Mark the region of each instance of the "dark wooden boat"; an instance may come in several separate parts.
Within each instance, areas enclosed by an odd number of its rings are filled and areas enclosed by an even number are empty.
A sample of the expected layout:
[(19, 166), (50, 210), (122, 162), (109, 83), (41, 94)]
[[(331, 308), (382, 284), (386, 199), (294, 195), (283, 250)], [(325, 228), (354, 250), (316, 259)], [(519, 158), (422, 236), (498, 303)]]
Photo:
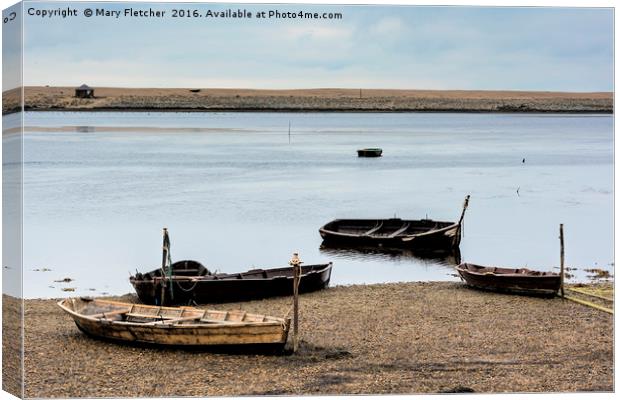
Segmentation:
[(285, 346), (290, 326), (290, 319), (281, 318), (249, 313), (239, 310), (228, 311), (202, 310), (190, 307), (161, 307), (85, 298), (68, 298), (59, 302), (58, 306), (71, 316), (79, 329), (90, 336), (124, 342), (177, 346), (207, 346), (270, 345)]
[(456, 269), (463, 280), (470, 286), (487, 290), (512, 292), (525, 294), (544, 295), (554, 296), (560, 288), (561, 282), (561, 277), (559, 273), (535, 271), (523, 268), (516, 269), (495, 267), (488, 267), (467, 263), (463, 263), (456, 267)]
[(357, 150), (358, 156), (359, 157), (381, 157), (382, 155), (382, 149), (380, 148), (364, 148), (366, 149), (361, 149)]
[(402, 247), (420, 249), (449, 249), (458, 247), (461, 239), (461, 229), (465, 211), (468, 205), (469, 199), (469, 194), (466, 198), (461, 216), (458, 222), (452, 222), (436, 221), (428, 219), (416, 220), (403, 220), (398, 218), (386, 219), (339, 219), (329, 222), (318, 230), (326, 244), (346, 244), (350, 246), (371, 246)]
[[(241, 273), (222, 273), (214, 274), (197, 261), (186, 260), (172, 263), (172, 273), (162, 276), (162, 269), (157, 269), (144, 274), (138, 273), (130, 278), (130, 282), (135, 289), (141, 301), (147, 304), (161, 305), (163, 292), (164, 305), (180, 305), (231, 302), (279, 296), (289, 296), (293, 294), (293, 267), (287, 267), (268, 269), (255, 269)], [(332, 263), (302, 266), (299, 293), (306, 293), (326, 288), (329, 284), (332, 267)]]

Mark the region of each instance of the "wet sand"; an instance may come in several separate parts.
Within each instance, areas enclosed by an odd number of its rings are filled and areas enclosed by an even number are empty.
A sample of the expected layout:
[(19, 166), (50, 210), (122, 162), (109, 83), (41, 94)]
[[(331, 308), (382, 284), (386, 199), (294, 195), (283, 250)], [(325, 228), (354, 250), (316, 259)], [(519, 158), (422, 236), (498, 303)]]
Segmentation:
[[(317, 89), (271, 90), (196, 88), (161, 89), (119, 88), (105, 88), (95, 87), (95, 99), (79, 99), (74, 97), (74, 87), (24, 87), (25, 110), (88, 111), (292, 111), (347, 111), (370, 112), (554, 112), (587, 113), (613, 113), (613, 92), (582, 93), (578, 92), (488, 91), (364, 89)], [(4, 102), (3, 113), (18, 111), (19, 90), (11, 90), (3, 93)]]
[[(564, 392), (613, 390), (613, 316), (560, 298), (546, 299), (477, 291), (458, 283), (398, 283), (392, 284), (342, 286), (301, 296), (300, 349), (296, 355), (226, 354), (189, 350), (136, 347), (95, 340), (81, 333), (70, 318), (58, 308), (53, 300), (26, 300), (25, 357), (26, 375), (25, 396), (30, 397), (97, 397), (313, 394), (400, 394), (454, 392)], [(218, 309), (242, 309), (279, 316), (285, 315), (291, 305), (290, 297), (212, 306)], [(126, 301), (137, 301), (132, 294), (119, 298)], [(4, 296), (5, 307), (15, 300)]]

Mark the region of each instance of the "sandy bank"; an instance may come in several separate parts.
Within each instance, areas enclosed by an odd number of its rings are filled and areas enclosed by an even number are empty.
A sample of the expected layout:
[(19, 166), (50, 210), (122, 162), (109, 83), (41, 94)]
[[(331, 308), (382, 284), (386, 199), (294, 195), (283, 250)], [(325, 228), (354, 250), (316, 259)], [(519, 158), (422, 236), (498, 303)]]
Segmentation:
[[(95, 88), (95, 99), (79, 99), (74, 97), (74, 87), (25, 87), (25, 110), (122, 111), (290, 111), (307, 112), (311, 111), (396, 112), (536, 112), (613, 113), (613, 92), (580, 93), (558, 92), (492, 91), (454, 91), (359, 89), (252, 90), (248, 89), (155, 89), (123, 88)], [(16, 111), (19, 103), (19, 90), (4, 92), (3, 114)]]
[[(301, 296), (301, 350), (295, 355), (222, 354), (174, 349), (139, 348), (99, 341), (85, 336), (52, 300), (26, 300), (25, 355), (27, 397), (178, 396), (290, 394), (431, 393), (450, 391), (503, 392), (613, 391), (613, 316), (560, 298), (544, 299), (475, 291), (457, 283), (399, 283), (378, 285), (337, 287)], [(291, 298), (275, 299), (213, 306), (220, 309), (242, 309), (281, 316), (290, 308)], [(135, 297), (128, 295), (122, 299), (135, 301)]]

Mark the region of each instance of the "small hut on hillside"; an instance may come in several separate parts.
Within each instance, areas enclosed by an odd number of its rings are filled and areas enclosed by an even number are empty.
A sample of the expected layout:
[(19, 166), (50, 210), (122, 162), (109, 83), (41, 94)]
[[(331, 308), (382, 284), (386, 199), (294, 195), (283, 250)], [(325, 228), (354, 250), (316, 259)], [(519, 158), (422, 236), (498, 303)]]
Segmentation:
[(82, 84), (81, 86), (75, 89), (75, 97), (80, 98), (93, 98), (94, 96), (94, 89), (85, 84)]

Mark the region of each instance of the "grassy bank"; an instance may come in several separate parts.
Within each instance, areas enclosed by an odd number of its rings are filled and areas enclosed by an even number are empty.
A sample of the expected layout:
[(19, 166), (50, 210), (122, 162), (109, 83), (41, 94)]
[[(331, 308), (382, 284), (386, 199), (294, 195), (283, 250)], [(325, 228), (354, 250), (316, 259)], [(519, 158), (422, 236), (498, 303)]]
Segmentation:
[[(345, 112), (511, 112), (552, 113), (613, 113), (613, 92), (597, 92), (589, 93), (508, 91), (404, 90), (370, 89), (310, 89), (288, 90), (212, 89), (149, 89), (127, 88), (95, 88), (95, 99), (79, 99), (74, 97), (74, 87), (24, 87), (25, 109), (29, 111), (234, 111), (272, 111), (301, 112), (322, 111)], [(3, 114), (18, 111), (20, 90), (12, 90), (3, 93)]]

